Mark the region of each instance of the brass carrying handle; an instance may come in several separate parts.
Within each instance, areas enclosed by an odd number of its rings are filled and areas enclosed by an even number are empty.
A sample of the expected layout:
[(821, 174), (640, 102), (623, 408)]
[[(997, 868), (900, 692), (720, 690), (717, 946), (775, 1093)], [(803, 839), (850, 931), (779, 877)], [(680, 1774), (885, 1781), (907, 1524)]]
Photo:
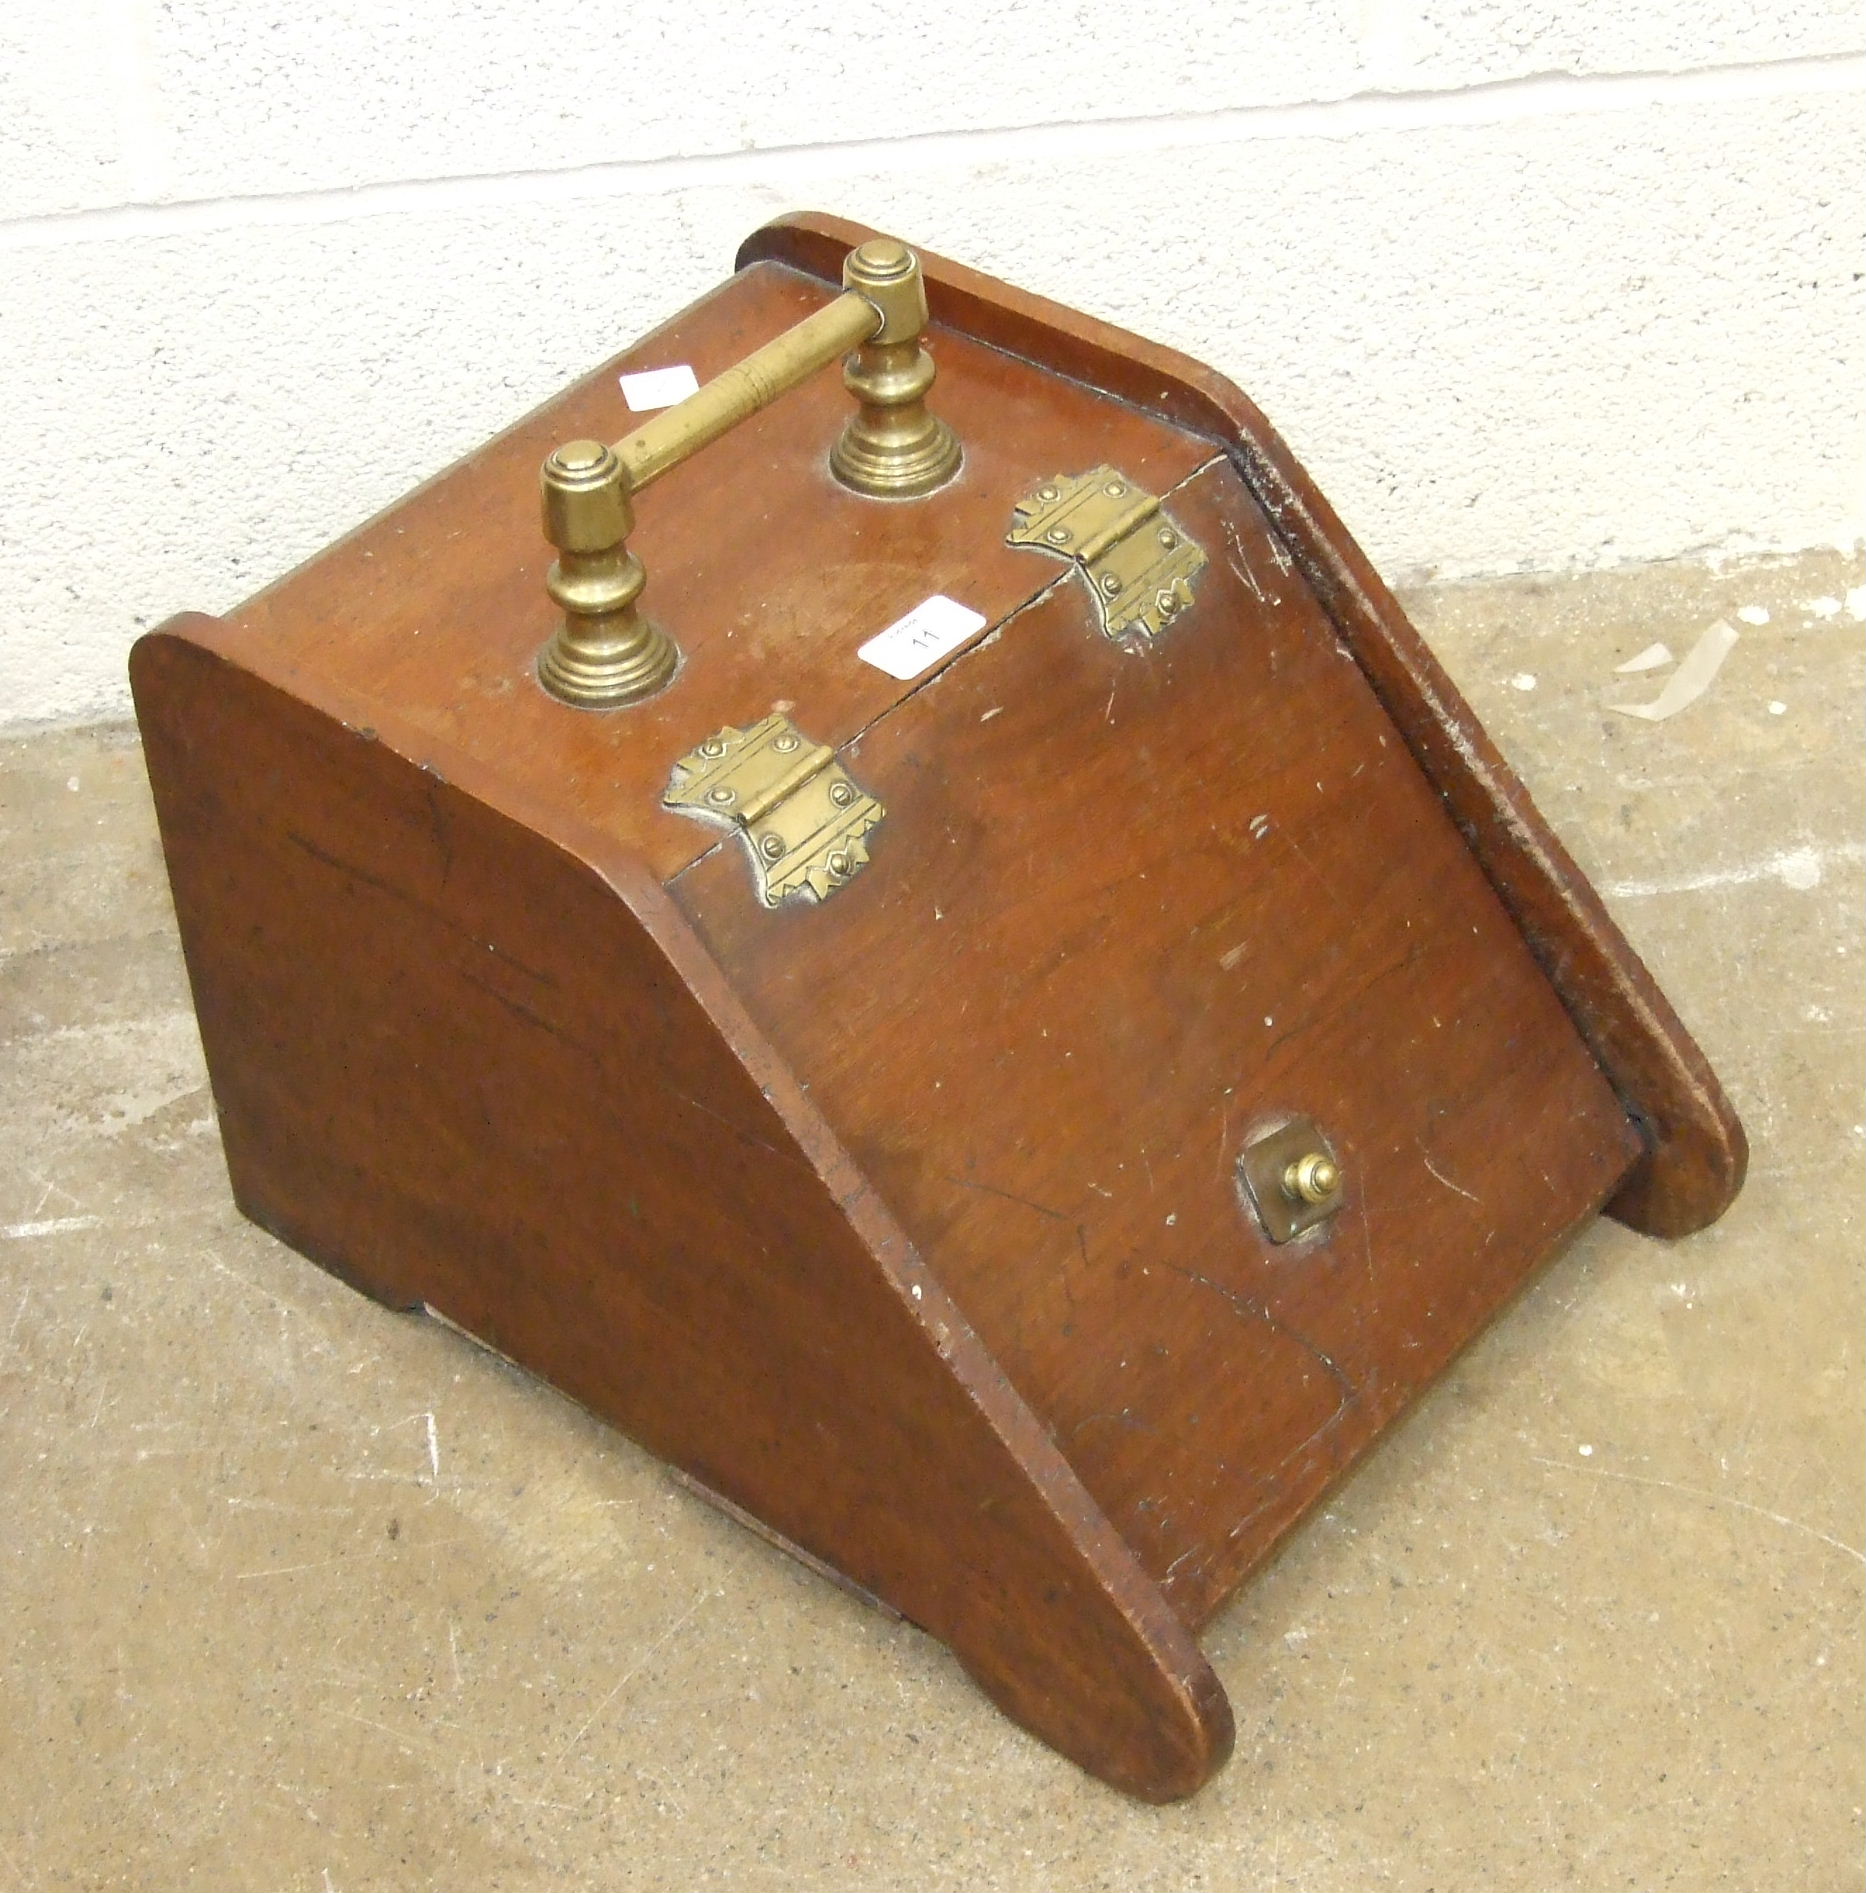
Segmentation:
[(830, 453), (830, 468), (841, 484), (870, 497), (907, 498), (929, 493), (956, 475), (963, 455), (957, 437), (924, 404), (936, 371), (920, 340), (929, 315), (920, 265), (912, 251), (893, 239), (878, 237), (851, 251), (844, 264), (845, 292), (613, 445), (583, 439), (560, 446), (540, 471), (544, 532), (559, 553), (546, 584), (565, 617), (537, 660), (538, 680), (554, 697), (581, 708), (610, 709), (638, 702), (665, 687), (680, 661), (674, 641), (639, 608), (646, 572), (625, 541), (634, 524), (632, 497), (656, 479), (844, 354), (844, 382), (859, 404)]

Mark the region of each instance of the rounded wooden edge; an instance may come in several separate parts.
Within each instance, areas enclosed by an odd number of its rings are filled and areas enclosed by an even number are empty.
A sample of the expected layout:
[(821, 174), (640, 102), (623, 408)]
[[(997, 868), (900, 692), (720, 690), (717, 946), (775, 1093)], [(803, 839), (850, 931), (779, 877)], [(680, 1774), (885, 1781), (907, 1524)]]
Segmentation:
[(1605, 1213), (1638, 1233), (1669, 1240), (1693, 1235), (1718, 1220), (1738, 1195), (1746, 1178), (1749, 1156), (1748, 1139), (1728, 1100), (1712, 1078), (1700, 1114), (1683, 1123), (1655, 1129), (1635, 1115), (1635, 1121), (1647, 1141), (1647, 1154), (1605, 1206)]
[[(1124, 1691), (1118, 1702), (1101, 1704), (1095, 1724), (1073, 1728), (1065, 1741), (1047, 1725), (1046, 1703), (1029, 1699), (1030, 1676), (978, 1665), (962, 1651), (955, 1652), (968, 1675), (1002, 1712), (1099, 1779), (1134, 1798), (1158, 1805), (1186, 1799), (1204, 1787), (1229, 1759), (1234, 1747), (1235, 1725), (1230, 1701), (1209, 1665), (1193, 1645), (1191, 1662), (1157, 1671), (1164, 1690)], [(1132, 1723), (1142, 1740), (1120, 1739), (1123, 1723)]]
[[(1703, 1054), (1515, 774), (1334, 511), (1255, 404), (1230, 381), (1192, 359), (936, 255), (920, 251), (934, 320), (1080, 380), (1223, 446), (1280, 532), (1424, 772), (1444, 798), (1473, 852), (1647, 1146), (1606, 1212), (1642, 1233), (1673, 1238), (1701, 1229), (1722, 1215), (1743, 1185), (1748, 1146), (1740, 1122)], [(846, 249), (874, 234), (863, 225), (803, 211), (774, 220), (749, 235), (737, 253), (738, 268), (768, 260), (835, 281)]]

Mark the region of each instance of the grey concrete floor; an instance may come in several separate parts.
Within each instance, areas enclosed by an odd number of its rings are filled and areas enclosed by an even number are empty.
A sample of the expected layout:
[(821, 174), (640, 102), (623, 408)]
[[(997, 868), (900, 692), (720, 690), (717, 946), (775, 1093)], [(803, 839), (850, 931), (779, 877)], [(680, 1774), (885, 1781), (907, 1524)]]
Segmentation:
[[(1428, 590), (1408, 602), (1709, 1050), (1745, 1116), (1756, 1154), (1748, 1190), (1721, 1226), (1671, 1247), (1602, 1223), (1577, 1243), (1213, 1626), (1206, 1644), (1238, 1712), (1237, 1757), (1201, 1797), (1168, 1810), (1132, 1805), (999, 1718), (935, 1643), (871, 1613), (694, 1499), (627, 1441), (434, 1321), (387, 1315), (239, 1219), (229, 1201), (134, 733), (113, 727), (0, 743), (0, 1313), (0, 1887), (1054, 1889), (1842, 1889), (1861, 1885), (1862, 1721), (1862, 634), (1858, 568), (1824, 556), (1714, 571), (1698, 565)], [(1680, 653), (1720, 614), (1743, 636), (1706, 698), (1668, 723), (1639, 723), (1603, 706), (1657, 691), (1613, 667), (1657, 638)]]

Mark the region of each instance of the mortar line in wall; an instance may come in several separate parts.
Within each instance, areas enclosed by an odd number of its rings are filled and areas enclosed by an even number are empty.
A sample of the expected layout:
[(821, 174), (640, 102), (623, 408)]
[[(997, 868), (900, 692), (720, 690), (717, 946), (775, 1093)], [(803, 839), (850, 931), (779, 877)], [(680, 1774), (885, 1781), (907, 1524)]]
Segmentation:
[(1375, 133), (1404, 133), (1553, 116), (1866, 90), (1866, 52), (1673, 71), (1581, 75), (1553, 74), (1440, 90), (1363, 92), (1335, 99), (1189, 113), (928, 133), (509, 172), (458, 175), (154, 203), (131, 203), (0, 221), (0, 251), (135, 237), (183, 235), (261, 225), (338, 223), (361, 217), (663, 193), (684, 188), (817, 182), (829, 176), (1076, 157), (1101, 159), (1132, 152), (1306, 137), (1340, 139)]

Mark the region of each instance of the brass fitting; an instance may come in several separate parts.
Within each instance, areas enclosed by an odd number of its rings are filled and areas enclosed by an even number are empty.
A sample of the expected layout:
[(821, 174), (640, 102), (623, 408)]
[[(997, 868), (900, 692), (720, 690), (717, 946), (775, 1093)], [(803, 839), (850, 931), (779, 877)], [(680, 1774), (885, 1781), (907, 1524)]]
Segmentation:
[(935, 380), (935, 365), (919, 341), (929, 316), (919, 259), (904, 245), (891, 238), (875, 238), (854, 249), (845, 260), (843, 278), (846, 288), (865, 297), (880, 313), (881, 325), (844, 364), (844, 383), (860, 404), (833, 448), (829, 464), (836, 477), (852, 490), (871, 497), (906, 498), (929, 493), (956, 476), (962, 461), (962, 448), (949, 426), (929, 412), (924, 401)]
[(1345, 1171), (1331, 1144), (1311, 1118), (1296, 1117), (1250, 1138), (1239, 1157), (1236, 1169), (1244, 1191), (1271, 1242), (1283, 1245), (1320, 1227), (1340, 1212), (1344, 1204)]
[(903, 498), (930, 492), (958, 472), (962, 451), (950, 428), (928, 413), (923, 401), (934, 380), (934, 364), (918, 342), (929, 314), (920, 267), (914, 254), (894, 239), (873, 239), (851, 252), (844, 265), (845, 292), (614, 445), (579, 439), (558, 448), (543, 465), (541, 483), (545, 534), (561, 554), (546, 582), (565, 619), (538, 658), (538, 681), (554, 696), (577, 707), (608, 710), (641, 701), (667, 685), (678, 665), (678, 649), (638, 608), (646, 574), (627, 548), (634, 494), (846, 352), (844, 381), (861, 405), (832, 450), (831, 467), (843, 484), (868, 496)]
[(665, 687), (678, 665), (678, 652), (670, 639), (640, 612), (637, 601), (645, 583), (644, 569), (625, 544), (634, 523), (627, 478), (617, 454), (598, 441), (577, 439), (558, 448), (543, 464), (540, 477), (544, 533), (560, 554), (547, 576), (547, 590), (564, 612), (563, 622), (538, 657), (538, 679), (551, 694), (576, 707), (607, 710), (638, 702)]
[(1327, 1203), (1339, 1192), (1341, 1177), (1337, 1164), (1324, 1152), (1310, 1152), (1288, 1164), (1281, 1179), (1283, 1191), (1290, 1201), (1315, 1206)]
[(843, 268), (843, 286), (864, 296), (881, 316), (881, 325), (867, 340), (890, 345), (917, 341), (930, 315), (918, 258), (896, 238), (873, 238), (849, 252)]

